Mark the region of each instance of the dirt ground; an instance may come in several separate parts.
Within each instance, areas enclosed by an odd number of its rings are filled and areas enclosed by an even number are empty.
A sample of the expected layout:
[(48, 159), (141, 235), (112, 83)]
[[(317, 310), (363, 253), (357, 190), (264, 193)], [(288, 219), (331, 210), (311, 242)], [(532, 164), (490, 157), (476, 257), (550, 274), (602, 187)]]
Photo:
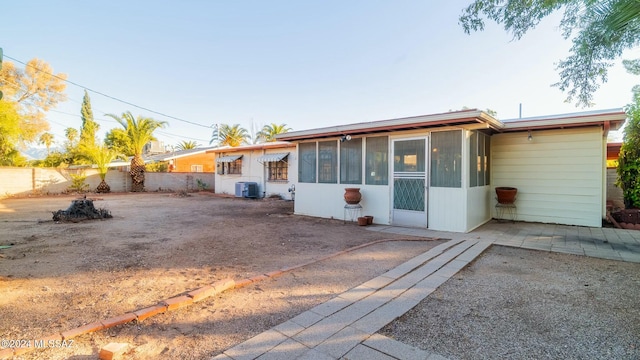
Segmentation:
[(343, 224), (342, 219), (322, 219), (293, 215), (293, 202), (276, 199), (257, 200), (219, 197), (209, 193), (195, 193), (188, 196), (164, 193), (90, 195), (96, 207), (111, 210), (112, 219), (60, 223), (52, 221), (52, 212), (67, 208), (76, 196), (66, 196), (6, 199), (0, 201), (0, 292), (0, 340), (32, 340), (154, 305), (163, 300), (227, 278), (239, 280), (311, 261), (359, 245), (379, 240), (389, 240), (309, 265), (275, 278), (231, 290), (184, 308), (151, 317), (140, 323), (133, 322), (77, 337), (69, 347), (38, 349), (23, 355), (23, 359), (95, 359), (101, 347), (112, 342), (128, 343), (127, 359), (198, 359), (209, 358), (401, 263), (444, 241), (421, 239), (369, 231), (352, 223)]

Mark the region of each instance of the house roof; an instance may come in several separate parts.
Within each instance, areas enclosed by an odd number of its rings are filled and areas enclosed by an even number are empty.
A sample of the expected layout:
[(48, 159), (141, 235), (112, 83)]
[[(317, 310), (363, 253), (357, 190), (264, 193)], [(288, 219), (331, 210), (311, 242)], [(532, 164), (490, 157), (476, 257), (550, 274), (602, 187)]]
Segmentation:
[(296, 147), (296, 145), (292, 143), (285, 141), (276, 141), (272, 142), (261, 143), (257, 144), (245, 145), (235, 147), (227, 146), (210, 149), (205, 152), (209, 153), (224, 153), (240, 151), (251, 150), (261, 150), (283, 148)]
[(367, 122), (298, 131), (284, 133), (276, 136), (277, 139), (290, 141), (307, 139), (332, 137), (346, 135), (357, 135), (372, 134), (382, 132), (453, 126), (474, 125), (484, 128), (488, 128), (496, 130), (501, 129), (504, 125), (486, 112), (475, 109), (411, 117)]
[(463, 126), (478, 129), (489, 129), (494, 132), (521, 131), (536, 129), (548, 129), (597, 125), (604, 126), (606, 131), (619, 128), (627, 117), (622, 109), (614, 109), (548, 116), (506, 120), (500, 121), (486, 112), (475, 109), (420, 116), (359, 123), (290, 132), (276, 136), (278, 140), (295, 141), (309, 139), (326, 138), (347, 135), (361, 135), (395, 131), (443, 127), (452, 126)]
[(152, 155), (148, 156), (144, 156), (145, 163), (163, 161), (167, 161), (197, 154), (206, 153), (210, 150), (216, 147), (207, 147), (203, 148), (199, 148), (183, 150)]

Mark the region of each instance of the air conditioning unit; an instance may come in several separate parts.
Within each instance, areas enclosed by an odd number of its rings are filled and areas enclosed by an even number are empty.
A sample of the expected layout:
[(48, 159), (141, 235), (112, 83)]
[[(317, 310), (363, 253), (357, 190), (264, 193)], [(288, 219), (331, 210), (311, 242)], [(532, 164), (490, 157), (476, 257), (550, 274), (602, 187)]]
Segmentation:
[(246, 183), (242, 182), (236, 182), (235, 185), (235, 197), (243, 197), (244, 185)]
[(235, 196), (238, 197), (253, 198), (257, 198), (259, 193), (258, 184), (255, 182), (236, 182), (235, 187)]

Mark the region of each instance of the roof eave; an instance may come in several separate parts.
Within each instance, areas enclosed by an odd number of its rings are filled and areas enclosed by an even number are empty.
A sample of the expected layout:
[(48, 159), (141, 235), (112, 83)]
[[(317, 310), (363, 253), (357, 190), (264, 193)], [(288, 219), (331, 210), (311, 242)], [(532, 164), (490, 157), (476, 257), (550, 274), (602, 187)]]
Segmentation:
[(207, 153), (220, 153), (237, 151), (256, 150), (262, 150), (278, 148), (292, 148), (297, 146), (295, 144), (284, 141), (278, 141), (274, 142), (269, 142), (257, 144), (245, 145), (234, 147), (226, 146), (213, 149), (205, 151)]
[(621, 109), (615, 109), (603, 112), (594, 112), (576, 115), (572, 114), (562, 115), (555, 117), (534, 118), (505, 121), (502, 132), (510, 132), (532, 130), (563, 129), (568, 128), (595, 126), (602, 126), (609, 130), (618, 130), (622, 125), (626, 119), (626, 113)]
[(288, 141), (298, 141), (311, 139), (335, 137), (345, 135), (355, 136), (360, 135), (380, 133), (394, 131), (410, 130), (443, 127), (448, 126), (462, 126), (472, 124), (482, 124), (497, 131), (503, 127), (502, 123), (485, 112), (473, 109), (461, 111), (430, 115), (377, 121), (368, 122), (314, 129), (291, 132), (280, 135), (276, 138)]

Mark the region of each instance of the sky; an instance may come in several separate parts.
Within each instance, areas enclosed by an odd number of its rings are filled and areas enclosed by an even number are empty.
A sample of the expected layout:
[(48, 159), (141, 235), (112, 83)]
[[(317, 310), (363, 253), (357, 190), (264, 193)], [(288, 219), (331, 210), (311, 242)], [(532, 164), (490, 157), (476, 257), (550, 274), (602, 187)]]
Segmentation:
[(609, 71), (609, 79), (595, 94), (595, 107), (585, 109), (564, 101), (567, 95), (550, 85), (560, 80), (554, 64), (568, 56), (571, 43), (563, 38), (558, 27), (561, 13), (553, 14), (518, 41), (496, 24), (488, 21), (485, 31), (466, 35), (457, 20), (471, 0), (427, 1), (421, 0), (232, 1), (204, 0), (162, 1), (108, 1), (34, 0), (3, 3), (0, 25), (0, 45), (5, 55), (4, 61), (42, 59), (53, 67), (54, 72), (68, 74), (67, 100), (47, 115), (57, 145), (64, 143), (64, 128), (81, 128), (80, 109), (85, 88), (89, 91), (94, 117), (100, 126), (99, 137), (120, 125), (104, 114), (120, 115), (126, 111), (169, 123), (154, 134), (169, 148), (186, 140), (208, 147), (214, 124), (238, 124), (253, 133), (271, 122), (299, 130), (446, 112), (464, 107), (495, 110), (499, 119), (548, 115), (624, 107), (631, 99), (631, 89), (640, 79), (625, 72), (621, 59), (640, 57), (638, 49), (626, 52)]

